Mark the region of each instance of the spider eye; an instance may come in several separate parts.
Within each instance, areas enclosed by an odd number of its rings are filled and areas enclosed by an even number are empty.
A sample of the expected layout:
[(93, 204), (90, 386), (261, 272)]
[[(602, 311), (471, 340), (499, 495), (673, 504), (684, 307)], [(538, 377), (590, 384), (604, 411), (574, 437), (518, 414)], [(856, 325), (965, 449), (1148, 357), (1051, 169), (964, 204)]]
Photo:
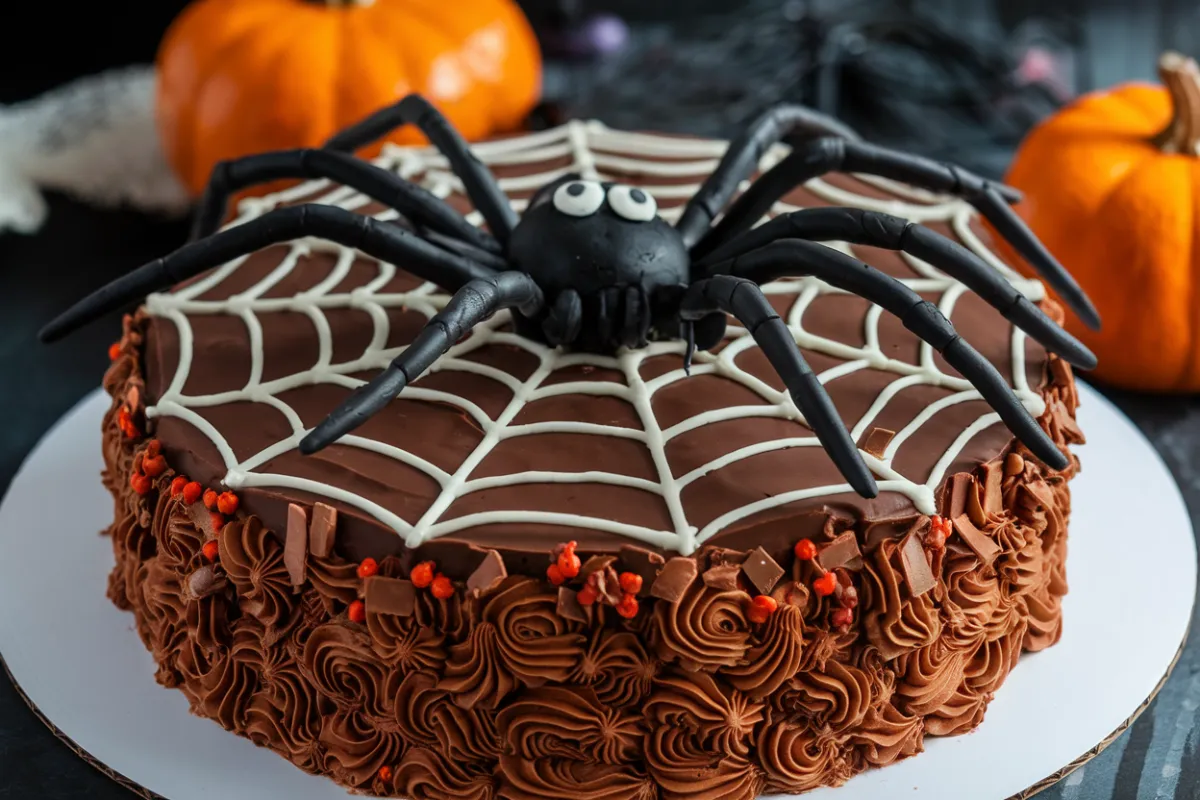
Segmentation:
[(611, 207), (620, 217), (632, 221), (649, 221), (655, 218), (657, 210), (656, 202), (651, 194), (643, 189), (622, 185), (615, 185), (608, 190), (608, 200)]
[(584, 217), (595, 213), (600, 207), (604, 200), (604, 191), (599, 183), (588, 181), (571, 181), (562, 185), (554, 192), (553, 199), (554, 207), (562, 213), (578, 217)]

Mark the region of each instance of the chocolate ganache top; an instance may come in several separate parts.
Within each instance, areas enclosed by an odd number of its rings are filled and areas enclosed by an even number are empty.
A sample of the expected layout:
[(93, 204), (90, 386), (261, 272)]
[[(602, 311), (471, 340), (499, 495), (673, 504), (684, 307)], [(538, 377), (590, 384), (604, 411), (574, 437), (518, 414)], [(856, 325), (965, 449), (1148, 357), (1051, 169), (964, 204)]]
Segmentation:
[[(324, 241), (303, 240), (258, 252), (147, 301), (146, 373), (149, 415), (172, 463), (195, 480), (237, 490), (244, 509), (283, 532), (289, 502), (324, 502), (340, 509), (337, 548), (350, 559), (394, 553), (438, 558), (448, 573), (470, 573), (481, 547), (501, 550), (510, 570), (544, 571), (546, 555), (557, 543), (573, 538), (586, 553), (636, 543), (664, 552), (690, 552), (704, 544), (782, 552), (835, 514), (855, 521), (864, 537), (935, 510), (935, 495), (947, 476), (995, 458), (1009, 448), (1013, 438), (984, 401), (933, 351), (877, 307), (811, 279), (781, 281), (765, 289), (822, 380), (879, 480), (880, 495), (869, 501), (851, 492), (798, 414), (757, 346), (734, 324), (715, 354), (699, 354), (690, 377), (683, 374), (683, 342), (663, 342), (612, 357), (558, 352), (514, 335), (502, 314), (478, 328), (411, 388), (351, 436), (311, 457), (295, 449), (302, 435), (409, 343), (447, 295), (393, 267)], [(724, 150), (724, 142), (611, 131), (599, 124), (575, 122), (554, 130), (477, 145), (478, 156), (494, 170), (519, 210), (534, 190), (564, 170), (645, 187), (656, 197), (663, 217), (672, 221)], [(846, 251), (904, 281), (943, 309), (968, 341), (995, 364), (1035, 415), (1042, 412), (1047, 353), (984, 302), (926, 263), (892, 252), (857, 246)], [(967, 204), (872, 178), (831, 175), (796, 190), (774, 209), (844, 204), (880, 210), (922, 223), (974, 250), (1034, 300), (1042, 299), (1042, 284), (1019, 277), (987, 248), (988, 236)], [(427, 149), (391, 148), (377, 161), (470, 211), (443, 159)], [(239, 220), (297, 200), (332, 203), (387, 218), (395, 214), (342, 187), (319, 181), (241, 203)], [(780, 147), (767, 154), (764, 167), (787, 151)]]

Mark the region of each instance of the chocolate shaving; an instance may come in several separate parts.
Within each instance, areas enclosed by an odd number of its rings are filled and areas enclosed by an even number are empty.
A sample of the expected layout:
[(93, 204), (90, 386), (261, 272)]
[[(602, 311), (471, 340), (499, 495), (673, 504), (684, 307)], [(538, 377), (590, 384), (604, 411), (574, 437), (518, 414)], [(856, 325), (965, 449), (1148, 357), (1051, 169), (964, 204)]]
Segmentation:
[(336, 532), (338, 513), (336, 509), (326, 504), (318, 502), (312, 508), (312, 521), (308, 532), (309, 540), (309, 551), (315, 556), (326, 559), (332, 552)]
[(749, 554), (743, 551), (739, 551), (720, 547), (714, 547), (707, 552), (707, 562), (710, 567), (729, 565), (741, 566), (747, 558)]
[(965, 512), (969, 491), (975, 479), (968, 473), (956, 473), (951, 480), (949, 495), (949, 506), (946, 512), (946, 517), (952, 519)]
[(605, 564), (599, 569), (593, 571), (586, 576), (586, 583), (593, 588), (604, 602), (615, 607), (620, 602), (623, 596), (623, 592), (620, 586), (619, 575), (609, 562)]
[(696, 578), (698, 571), (697, 565), (694, 559), (686, 557), (675, 557), (667, 561), (651, 586), (650, 594), (655, 597), (670, 602), (676, 602)]
[(810, 592), (806, 584), (796, 581), (789, 581), (776, 587), (772, 595), (777, 602), (782, 605), (791, 605), (803, 609), (807, 607), (810, 596)]
[(981, 469), (983, 473), (982, 488), (983, 510), (988, 514), (1000, 514), (1002, 510), (1002, 492), (1001, 483), (1003, 475), (1003, 470), (1001, 465), (997, 460), (983, 465)]
[(915, 532), (910, 532), (905, 539), (900, 548), (901, 563), (907, 584), (912, 597), (918, 597), (929, 591), (936, 586), (936, 580), (930, 568), (920, 536)]
[(402, 617), (409, 617), (414, 613), (416, 602), (416, 588), (409, 580), (393, 578), (376, 575), (365, 579), (365, 606), (374, 614), (392, 615)]
[(828, 570), (843, 568), (851, 570), (861, 570), (864, 565), (856, 534), (852, 531), (847, 531), (836, 537), (833, 541), (821, 548), (817, 558), (822, 567)]
[(986, 526), (988, 518), (983, 506), (981, 486), (978, 481), (974, 481), (971, 486), (968, 492), (965, 513), (976, 526)]
[(616, 561), (616, 557), (611, 555), (593, 555), (583, 562), (580, 572), (580, 576), (585, 579), (592, 574), (612, 566)]
[(468, 593), (475, 598), (494, 590), (507, 576), (507, 571), (503, 559), (497, 550), (488, 550), (480, 564), (468, 578), (466, 584)]
[(760, 546), (749, 554), (741, 567), (747, 578), (760, 594), (769, 594), (784, 574), (784, 569)]
[(985, 564), (990, 565), (1000, 550), (999, 546), (989, 537), (975, 526), (966, 514), (961, 514), (953, 520), (953, 524), (962, 539), (980, 559)]
[(877, 458), (882, 458), (890, 441), (894, 438), (896, 432), (889, 429), (878, 427), (872, 427), (868, 432), (864, 440), (862, 447), (864, 451)]
[(1049, 508), (1054, 506), (1054, 500), (1053, 491), (1045, 481), (1039, 480), (1034, 482), (1030, 482), (1025, 485), (1026, 490), (1037, 499), (1042, 508)]
[(734, 564), (721, 564), (710, 568), (703, 573), (702, 578), (703, 582), (711, 588), (721, 591), (736, 590), (738, 586), (738, 578), (741, 572), (741, 566)]
[(306, 578), (306, 560), (308, 547), (309, 529), (308, 511), (299, 505), (293, 503), (288, 505), (288, 519), (284, 552), (284, 563), (287, 569), (293, 587), (298, 587), (304, 585)]
[(564, 586), (559, 588), (556, 609), (559, 616), (565, 619), (581, 623), (587, 623), (588, 619), (586, 611), (578, 601), (576, 591)]
[(206, 565), (197, 569), (189, 576), (187, 586), (192, 597), (199, 599), (222, 591), (226, 585), (225, 578), (217, 575), (211, 566)]
[(642, 592), (648, 592), (665, 562), (662, 556), (646, 549), (630, 545), (623, 545), (619, 552), (619, 557), (623, 570), (629, 571), (640, 576), (644, 582)]

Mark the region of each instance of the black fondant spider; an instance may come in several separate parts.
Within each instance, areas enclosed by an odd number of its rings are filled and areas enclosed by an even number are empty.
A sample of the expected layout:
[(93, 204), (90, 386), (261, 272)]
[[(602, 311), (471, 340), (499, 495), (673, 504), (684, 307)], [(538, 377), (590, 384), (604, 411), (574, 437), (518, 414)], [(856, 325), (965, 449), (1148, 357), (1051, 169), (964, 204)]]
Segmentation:
[[(933, 347), (976, 388), (1035, 455), (1057, 470), (1068, 462), (992, 366), (961, 338), (938, 309), (899, 281), (817, 241), (836, 240), (904, 251), (931, 263), (966, 285), (1046, 347), (1083, 369), (1094, 366), (1095, 356), (970, 251), (922, 226), (885, 214), (850, 208), (814, 208), (790, 212), (752, 229), (778, 198), (802, 182), (833, 170), (873, 174), (964, 197), (999, 230), (1088, 325), (1098, 326), (1097, 313), (1079, 287), (1008, 207), (1017, 193), (960, 169), (865, 143), (838, 122), (801, 107), (782, 105), (762, 114), (730, 146), (714, 172), (691, 198), (674, 228), (658, 216), (655, 200), (642, 189), (565, 174), (539, 190), (519, 219), (492, 175), (450, 125), (423, 97), (412, 95), (338, 134), (321, 149), (279, 151), (222, 163), (214, 170), (195, 222), (193, 242), (101, 288), (46, 326), (41, 335), (46, 342), (150, 292), (164, 290), (203, 271), (263, 247), (307, 236), (322, 237), (396, 264), (455, 293), (447, 304), (380, 376), (360, 388), (301, 441), (302, 452), (314, 453), (365, 422), (419, 376), (475, 325), (502, 309), (512, 309), (518, 332), (549, 344), (603, 352), (666, 338), (686, 338), (688, 362), (695, 348), (710, 349), (722, 339), (728, 313), (744, 324), (782, 380), (805, 419), (855, 491), (874, 497), (878, 488), (830, 399), (803, 358), (790, 331), (758, 287), (784, 276), (813, 276), (878, 304)], [(349, 154), (404, 124), (415, 124), (441, 152), (488, 226), (481, 231), (429, 191)], [(218, 233), (231, 191), (283, 178), (326, 178), (353, 188), (399, 211), (412, 229), (319, 203), (282, 207)], [(767, 149), (785, 139), (794, 150), (725, 208)]]

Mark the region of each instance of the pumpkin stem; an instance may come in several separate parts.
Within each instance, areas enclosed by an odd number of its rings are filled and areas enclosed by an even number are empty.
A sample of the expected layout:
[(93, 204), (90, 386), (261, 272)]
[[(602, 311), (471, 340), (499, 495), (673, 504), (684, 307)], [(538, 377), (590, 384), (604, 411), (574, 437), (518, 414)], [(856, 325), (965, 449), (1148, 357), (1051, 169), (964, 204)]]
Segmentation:
[(1200, 70), (1195, 59), (1169, 51), (1160, 56), (1158, 67), (1159, 75), (1171, 98), (1173, 114), (1166, 128), (1154, 137), (1153, 141), (1163, 152), (1200, 155)]

